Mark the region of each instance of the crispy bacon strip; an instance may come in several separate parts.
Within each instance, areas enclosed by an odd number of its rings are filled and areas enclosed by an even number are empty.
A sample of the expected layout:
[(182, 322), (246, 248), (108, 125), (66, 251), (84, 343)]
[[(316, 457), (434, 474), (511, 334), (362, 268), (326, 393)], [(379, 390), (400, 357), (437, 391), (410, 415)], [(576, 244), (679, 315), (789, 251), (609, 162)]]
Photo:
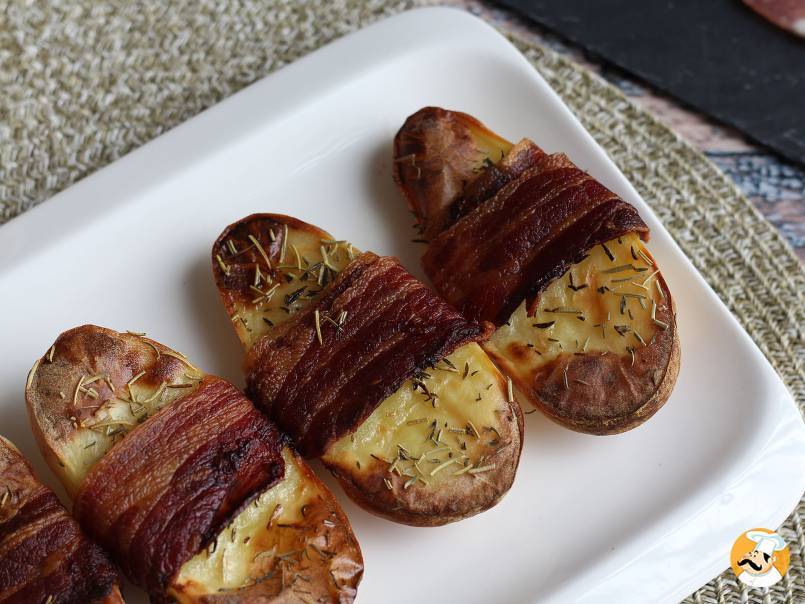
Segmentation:
[(497, 164), (490, 164), (472, 181), (468, 182), (460, 195), (449, 206), (450, 221), (444, 225), (444, 230), (450, 226), (492, 197), (507, 184), (517, 179), (539, 163), (547, 154), (529, 139), (523, 139)]
[(528, 298), (529, 312), (533, 313), (538, 294), (594, 246), (630, 232), (638, 232), (647, 240), (649, 230), (634, 208), (577, 167), (563, 154), (548, 155), (520, 178), (504, 187), (491, 199), (477, 206), (451, 227), (432, 240), (423, 260), (424, 268), (441, 295), (472, 321), (487, 320), (502, 325), (522, 301)]
[(206, 376), (197, 390), (160, 411), (117, 443), (89, 472), (76, 496), (74, 513), (86, 530), (114, 556), (128, 576), (159, 598), (181, 565), (213, 541), (230, 520), (246, 505), (253, 494), (263, 492), (284, 476), (284, 463), (281, 456), (282, 440), (276, 428), (234, 386), (217, 377)]
[(85, 604), (103, 602), (119, 602), (117, 590), (117, 573), (98, 546), (88, 540), (51, 491), (36, 479), (31, 468), (18, 451), (6, 441), (0, 437), (0, 604), (41, 602)]
[(467, 321), (403, 268), (396, 259), (365, 252), (348, 265), (322, 295), (318, 301), (257, 342), (246, 358), (247, 389), (251, 396), (293, 440), (298, 449), (308, 457), (320, 457), (332, 442), (356, 429), (380, 403), (417, 372), (436, 363), (461, 345), (488, 337), (493, 326)]

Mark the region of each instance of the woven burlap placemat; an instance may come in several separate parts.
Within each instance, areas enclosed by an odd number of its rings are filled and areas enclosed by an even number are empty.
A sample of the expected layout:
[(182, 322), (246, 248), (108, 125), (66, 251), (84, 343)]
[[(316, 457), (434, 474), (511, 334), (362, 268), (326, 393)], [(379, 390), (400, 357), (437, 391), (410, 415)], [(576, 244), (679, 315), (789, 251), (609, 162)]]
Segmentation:
[[(425, 2), (310, 2), (240, 0), (234, 4), (216, 0), (132, 3), (103, 0), (52, 1), (48, 2), (0, 2), (0, 200), (0, 224), (270, 72), (340, 36), (376, 20)], [(783, 239), (712, 163), (596, 75), (549, 50), (521, 40), (512, 40), (551, 84), (660, 217), (672, 235), (775, 366), (802, 407), (805, 397), (802, 327), (805, 323), (805, 271)], [(688, 602), (805, 602), (805, 500), (801, 502), (780, 530), (791, 547), (791, 568), (785, 579), (766, 593), (745, 591), (729, 569), (690, 597)]]

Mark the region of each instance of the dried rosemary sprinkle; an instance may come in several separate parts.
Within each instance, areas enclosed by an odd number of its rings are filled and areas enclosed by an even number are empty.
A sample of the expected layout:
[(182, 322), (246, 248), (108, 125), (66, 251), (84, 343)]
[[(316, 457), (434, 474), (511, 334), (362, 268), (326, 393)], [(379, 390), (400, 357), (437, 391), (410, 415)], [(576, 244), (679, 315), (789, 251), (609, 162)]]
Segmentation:
[(35, 375), (40, 363), (40, 358), (34, 364), (29, 373), (27, 377), (26, 385), (26, 389), (29, 389), (31, 386)]
[(147, 340), (143, 340), (143, 343), (150, 347), (154, 350), (157, 359), (161, 358), (161, 354), (157, 347), (151, 342)]
[(495, 468), (496, 467), (495, 463), (483, 466), (471, 468), (468, 472), (470, 474), (477, 474), (487, 472)]
[(392, 485), (391, 481), (387, 478), (385, 478), (384, 476), (383, 481), (385, 485), (388, 490), (392, 490)]
[(627, 325), (614, 325), (613, 327), (616, 332), (620, 335), (623, 336), (631, 330), (631, 328)]
[(280, 252), (280, 260), (279, 258), (280, 263), (284, 262), (286, 254), (288, 237), (288, 225), (284, 223), (283, 228), (283, 237), (282, 244)]
[(555, 321), (547, 321), (549, 322), (544, 322), (534, 323), (533, 326), (540, 329), (546, 329), (552, 327), (555, 323)]
[(303, 286), (295, 290), (289, 294), (285, 296), (285, 305), (290, 306), (298, 300), (306, 290), (307, 286)]
[(563, 378), (565, 389), (568, 390), (569, 388), (568, 377), (567, 372), (568, 374), (568, 365), (565, 365), (564, 369), (563, 370)]
[(405, 490), (414, 485), (418, 479), (416, 476), (413, 476), (410, 478), (404, 483), (403, 488)]
[(464, 474), (473, 469), (473, 465), (470, 464), (470, 463), (464, 462), (468, 464), (461, 469), (456, 471), (451, 475), (455, 476), (459, 475)]
[(513, 389), (513, 385), (512, 381), (510, 377), (507, 377), (507, 390), (508, 400), (509, 404), (514, 403)]
[(615, 257), (614, 256), (606, 245), (605, 243), (601, 243), (601, 245), (605, 253), (610, 260), (610, 261), (614, 261)]
[(147, 372), (143, 371), (141, 371), (133, 377), (127, 382), (126, 386), (130, 389), (133, 384), (143, 376)]
[(85, 377), (83, 374), (82, 376), (80, 376), (78, 384), (75, 389), (73, 397), (73, 404), (77, 406), (78, 399), (78, 395), (83, 384)]
[(56, 344), (52, 345), (47, 354), (47, 359), (49, 363), (52, 363), (55, 350), (55, 345)]
[(268, 269), (271, 270), (271, 265), (269, 257), (263, 247), (260, 243), (251, 233), (248, 237), (258, 251), (262, 257)]
[(468, 429), (468, 434), (471, 435), (475, 436), (476, 438), (480, 438), (480, 434), (477, 430), (472, 421), (468, 420), (468, 427), (471, 431), (471, 433)]
[[(444, 367), (439, 366), (435, 366), (434, 369), (435, 369), (452, 373), (459, 373), (459, 372), (452, 363), (451, 363)], [(446, 363), (446, 364), (450, 362), (445, 358), (441, 360)]]
[(93, 388), (89, 387), (89, 388), (82, 387), (82, 392), (83, 392), (88, 396), (93, 399), (97, 399), (99, 395), (97, 391)]
[(438, 465), (430, 471), (429, 476), (433, 476), (437, 474), (437, 473), (455, 463), (461, 463), (457, 459), (452, 458)]
[(299, 271), (303, 269), (302, 262), (302, 258), (296, 246), (292, 244), (291, 246), (295, 254), (296, 258), (296, 267)]
[(602, 273), (607, 274), (623, 272), (625, 271), (634, 270), (634, 266), (631, 264), (620, 265), (606, 270), (601, 271)]
[(660, 272), (659, 269), (658, 269), (653, 272), (647, 277), (642, 281), (644, 287), (646, 283)]
[(638, 254), (645, 263), (650, 266), (654, 266), (655, 264), (654, 263), (643, 250), (639, 249), (637, 251)]
[(230, 267), (224, 262), (219, 254), (216, 254), (216, 259), (219, 266), (226, 276), (230, 276)]
[(170, 350), (164, 350), (163, 354), (170, 356), (179, 360), (186, 365), (195, 372), (200, 373), (200, 370), (193, 365), (184, 355), (178, 352)]
[(568, 314), (583, 314), (581, 310), (573, 307), (565, 307), (559, 306), (561, 307), (557, 307), (550, 309), (545, 309), (544, 313), (545, 312), (549, 313)]
[(315, 327), (318, 341), (321, 346), (323, 343), (322, 334), (320, 320), (320, 313), (318, 309), (314, 310), (314, 315)]

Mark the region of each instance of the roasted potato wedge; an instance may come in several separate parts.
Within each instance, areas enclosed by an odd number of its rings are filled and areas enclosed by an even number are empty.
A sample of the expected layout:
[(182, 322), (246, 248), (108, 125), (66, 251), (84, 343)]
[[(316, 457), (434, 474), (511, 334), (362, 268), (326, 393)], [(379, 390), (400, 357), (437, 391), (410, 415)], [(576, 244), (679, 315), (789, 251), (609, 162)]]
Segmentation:
[(123, 604), (116, 571), (103, 552), (83, 535), (77, 524), (50, 490), (37, 480), (30, 465), (11, 442), (0, 436), (0, 603), (46, 602), (50, 604)]
[[(362, 556), (348, 521), (332, 495), (294, 450), (286, 446), (282, 452), (286, 465), (285, 477), (240, 512), (207, 549), (185, 562), (168, 589), (167, 596), (179, 602), (225, 603), (310, 600), (352, 602), (363, 571)], [(138, 333), (121, 333), (88, 324), (63, 333), (32, 369), (25, 392), (30, 421), (42, 453), (69, 493), (74, 495), (89, 470), (111, 447), (148, 418), (197, 388), (204, 374), (183, 355)]]
[[(522, 398), (565, 427), (590, 434), (613, 434), (634, 428), (653, 415), (669, 397), (679, 372), (680, 352), (673, 301), (666, 283), (644, 241), (633, 232), (586, 251), (586, 255), (543, 290), (528, 312), (524, 301), (483, 346), (503, 372), (513, 380)], [(405, 198), (418, 217), (430, 240), (518, 179), (534, 172), (545, 154), (527, 139), (513, 146), (468, 115), (428, 106), (408, 118), (394, 140), (394, 177)], [(446, 184), (442, 175), (460, 175)], [(496, 140), (494, 148), (478, 141)]]
[[(416, 380), (408, 381), (384, 401), (352, 434), (342, 437), (327, 450), (321, 461), (332, 471), (352, 499), (372, 513), (399, 522), (419, 526), (435, 526), (465, 518), (493, 506), (510, 488), (517, 468), (522, 440), (522, 417), (518, 406), (510, 400), (507, 382), (476, 343), (462, 346)], [(349, 242), (339, 241), (320, 229), (287, 216), (260, 213), (246, 218), (226, 228), (213, 247), (213, 268), (217, 286), (240, 341), (247, 350), (274, 327), (314, 301), (322, 289), (359, 253)]]

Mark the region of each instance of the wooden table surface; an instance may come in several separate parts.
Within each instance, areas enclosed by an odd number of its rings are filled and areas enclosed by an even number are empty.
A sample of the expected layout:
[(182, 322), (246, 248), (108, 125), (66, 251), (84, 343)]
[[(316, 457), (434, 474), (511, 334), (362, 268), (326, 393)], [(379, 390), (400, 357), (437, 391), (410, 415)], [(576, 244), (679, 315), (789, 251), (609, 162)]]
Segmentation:
[(540, 43), (594, 70), (625, 93), (629, 98), (669, 126), (683, 138), (700, 150), (730, 177), (768, 220), (775, 226), (794, 248), (801, 261), (805, 264), (805, 170), (754, 144), (732, 128), (721, 126), (698, 112), (687, 109), (671, 98), (655, 91), (619, 69), (591, 57), (574, 45), (563, 41), (543, 27), (519, 17), (515, 13), (480, 0), (455, 0), (454, 4), (463, 7), (496, 25), (506, 25), (522, 38)]

